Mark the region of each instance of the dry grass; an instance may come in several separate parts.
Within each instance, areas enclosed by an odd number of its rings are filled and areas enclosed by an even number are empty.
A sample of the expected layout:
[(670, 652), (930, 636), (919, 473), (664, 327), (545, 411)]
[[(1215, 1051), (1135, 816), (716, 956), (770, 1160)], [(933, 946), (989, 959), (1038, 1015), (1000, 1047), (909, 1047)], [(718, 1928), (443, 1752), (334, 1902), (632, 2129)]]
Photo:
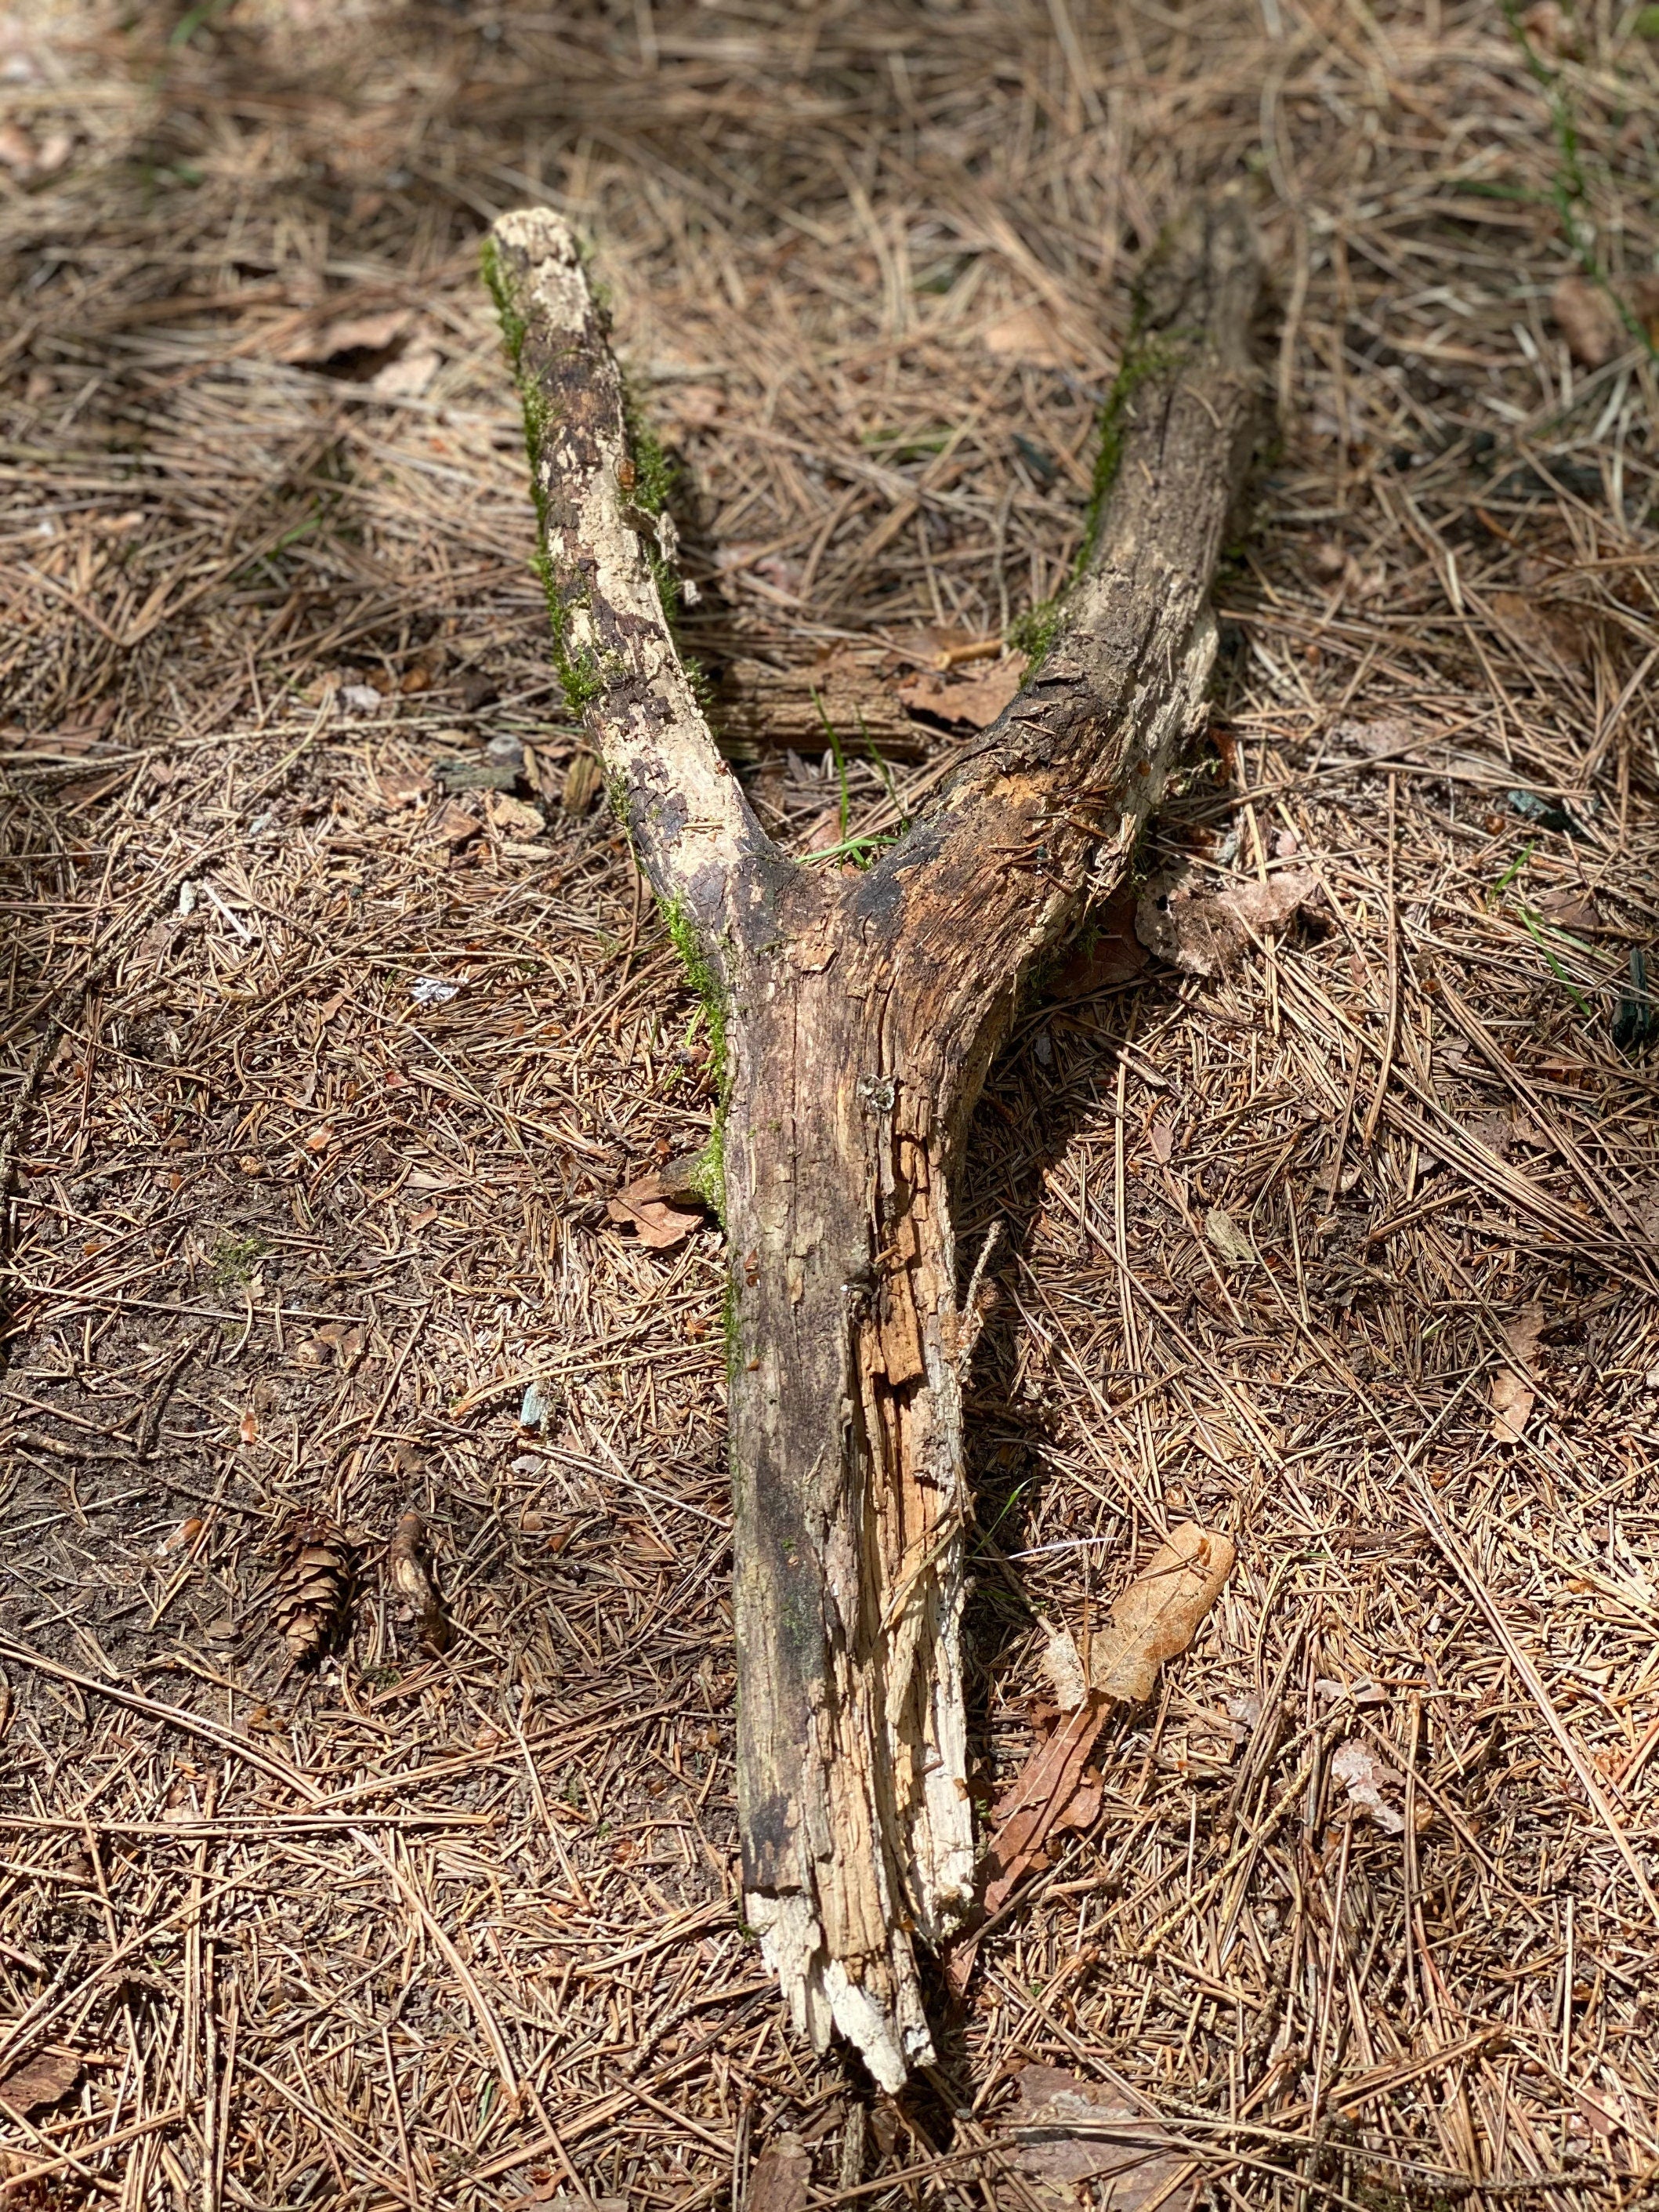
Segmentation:
[[(1009, 2074), (1031, 2057), (1130, 2086), (1167, 2118), (1213, 2200), (1304, 2207), (1520, 2191), (1561, 2207), (1636, 2202), (1659, 2164), (1656, 2008), (1656, 1082), (1611, 1036), (1656, 925), (1654, 368), (1635, 340), (1596, 372), (1571, 362), (1548, 301), (1581, 255), (1616, 276), (1652, 270), (1659, 72), (1627, 9), (1533, 10), (1524, 40), (1486, 4), (944, 5), (410, 9), (241, 0), (184, 16), (26, 9), (0, 27), (4, 145), (3, 660), (8, 1248), (0, 2075), (40, 2062), (62, 2094), (1, 2124), (16, 2204), (741, 2204), (756, 2158), (789, 2129), (810, 2146), (815, 2203), (1030, 2203), (1006, 2160)], [(489, 214), (542, 193), (588, 227), (654, 416), (680, 454), (703, 659), (837, 664), (888, 690), (945, 635), (994, 639), (1056, 586), (1082, 529), (1094, 407), (1115, 362), (1133, 267), (1188, 192), (1246, 166), (1276, 264), (1281, 440), (1231, 573), (1218, 726), (1149, 855), (1234, 879), (1305, 860), (1326, 903), (1217, 984), (1153, 968), (1094, 996), (1034, 1001), (979, 1118), (978, 1212), (1018, 1231), (976, 1384), (981, 1532), (971, 1656), (988, 1784), (1025, 1756), (1044, 1615), (1083, 1633), (1174, 1515), (1196, 1510), (1236, 1534), (1240, 1571), (1157, 1711), (1104, 1739), (1103, 1809), (988, 1934), (939, 2079), (894, 2108), (792, 2045), (735, 1916), (716, 1240), (653, 1255), (608, 1225), (600, 1200), (708, 1127), (708, 1038), (606, 814), (560, 808), (572, 759), (532, 581), (521, 453), (475, 258)], [(362, 1544), (352, 1640), (317, 1677), (284, 1679), (264, 1613), (270, 1542), (296, 1505), (331, 1513)], [(380, 1553), (408, 1505), (431, 1521), (459, 1639), (434, 1660), (391, 1604)], [(805, 843), (842, 834), (834, 762), (768, 755), (757, 795)], [(490, 740), (551, 823), (534, 840), (430, 775)], [(848, 769), (847, 823), (877, 830), (942, 772), (945, 735), (918, 763)], [(1493, 1437), (1492, 1391), (1531, 1308), (1542, 1327), (1521, 1440)], [(1351, 1805), (1330, 1761), (1356, 1738), (1391, 1770), (1396, 1836)]]

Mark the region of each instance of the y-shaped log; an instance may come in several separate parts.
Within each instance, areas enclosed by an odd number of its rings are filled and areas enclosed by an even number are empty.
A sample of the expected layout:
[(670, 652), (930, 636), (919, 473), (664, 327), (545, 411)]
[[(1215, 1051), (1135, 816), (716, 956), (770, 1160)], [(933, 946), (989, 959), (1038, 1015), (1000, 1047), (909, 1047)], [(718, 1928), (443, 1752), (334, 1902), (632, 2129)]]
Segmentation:
[(949, 1934), (971, 1902), (975, 1859), (959, 1649), (966, 1523), (961, 1395), (975, 1325), (953, 1237), (951, 1198), (970, 1114), (1032, 964), (1118, 883), (1178, 747), (1200, 722), (1215, 644), (1206, 593), (1250, 447), (1257, 388), (1247, 344), (1260, 268), (1243, 206), (1231, 198), (1199, 210), (1155, 260), (1142, 289), (1133, 341), (1104, 414), (1092, 536), (1026, 685), (908, 835), (857, 876), (792, 864), (763, 832), (713, 742), (675, 648), (669, 617), (675, 547), (570, 229), (545, 210), (511, 214), (494, 226), (489, 265), (524, 404), (545, 582), (560, 666), (710, 1014), (723, 1059), (723, 1211), (731, 1260), (730, 1433), (734, 1499), (739, 1797), (746, 1913), (803, 2028), (821, 2049), (836, 2026), (890, 2090), (933, 2056), (915, 1949)]

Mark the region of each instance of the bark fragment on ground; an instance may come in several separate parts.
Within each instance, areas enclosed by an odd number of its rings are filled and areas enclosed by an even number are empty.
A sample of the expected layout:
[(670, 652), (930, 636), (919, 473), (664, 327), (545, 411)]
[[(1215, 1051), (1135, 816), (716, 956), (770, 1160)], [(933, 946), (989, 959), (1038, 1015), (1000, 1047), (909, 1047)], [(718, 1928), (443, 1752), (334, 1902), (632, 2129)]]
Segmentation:
[(544, 210), (502, 217), (492, 234), (490, 271), (526, 410), (549, 611), (567, 692), (581, 711), (724, 1054), (723, 1209), (732, 1262), (731, 1418), (744, 1905), (800, 2026), (821, 2048), (837, 2027), (888, 2088), (933, 2057), (915, 1949), (949, 1934), (971, 1904), (975, 1867), (959, 1644), (966, 1525), (961, 1392), (977, 1327), (953, 1234), (952, 1192), (970, 1113), (1032, 965), (1118, 884), (1174, 756), (1200, 719), (1215, 645), (1206, 595), (1250, 444), (1257, 390), (1247, 346), (1259, 266), (1242, 204), (1230, 198), (1198, 209), (1148, 271), (1135, 337), (1105, 412), (1091, 539), (1024, 686), (909, 834), (858, 874), (792, 864), (763, 832), (708, 731), (673, 645), (674, 540), (568, 226)]

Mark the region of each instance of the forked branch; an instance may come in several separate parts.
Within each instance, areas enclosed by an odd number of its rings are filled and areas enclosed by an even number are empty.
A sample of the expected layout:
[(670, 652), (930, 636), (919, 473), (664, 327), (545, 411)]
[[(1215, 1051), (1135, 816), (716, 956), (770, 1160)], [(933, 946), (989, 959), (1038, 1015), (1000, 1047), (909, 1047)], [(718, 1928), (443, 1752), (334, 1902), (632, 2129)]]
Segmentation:
[(837, 2026), (888, 2088), (933, 2055), (915, 1947), (947, 1936), (970, 1905), (975, 1863), (958, 1643), (969, 1500), (963, 1474), (962, 1389), (975, 1324), (960, 1285), (951, 1194), (969, 1115), (1031, 966), (1117, 884), (1180, 744), (1200, 721), (1216, 643), (1206, 595), (1251, 443), (1258, 388), (1247, 344), (1260, 268), (1243, 205), (1231, 198), (1200, 210), (1155, 262), (1141, 295), (1135, 335), (1105, 413), (1091, 539), (1024, 687), (905, 839), (860, 875), (816, 872), (785, 860), (760, 830), (711, 741), (676, 653), (653, 567), (672, 559), (672, 539), (641, 514), (621, 384), (568, 228), (544, 212), (504, 217), (494, 232), (493, 272), (525, 404), (556, 648), (659, 893), (696, 933), (695, 961), (722, 999), (726, 1041), (723, 1211), (732, 1268), (731, 1437), (739, 1710), (738, 1773), (746, 1909), (801, 2026), (821, 2047)]

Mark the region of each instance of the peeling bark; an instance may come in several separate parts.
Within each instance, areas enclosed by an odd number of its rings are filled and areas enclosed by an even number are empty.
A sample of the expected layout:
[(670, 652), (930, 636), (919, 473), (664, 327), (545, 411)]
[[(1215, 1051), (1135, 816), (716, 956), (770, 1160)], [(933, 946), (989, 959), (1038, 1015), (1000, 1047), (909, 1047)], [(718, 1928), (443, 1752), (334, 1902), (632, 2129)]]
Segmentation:
[(959, 1649), (966, 1524), (961, 1395), (975, 1326), (951, 1224), (968, 1120), (1032, 965), (1118, 884), (1181, 743), (1199, 725), (1216, 641), (1206, 593), (1252, 441), (1258, 389), (1247, 345), (1260, 269), (1243, 205), (1231, 198), (1199, 210), (1148, 272), (1132, 348), (1104, 416), (1097, 525), (1039, 664), (925, 817), (861, 875), (829, 874), (788, 862), (760, 830), (698, 712), (663, 603), (672, 536), (640, 507), (620, 380), (568, 228), (543, 210), (504, 216), (492, 233), (492, 276), (525, 402), (546, 584), (567, 688), (583, 708), (642, 860), (725, 1038), (724, 1212), (732, 1262), (731, 1444), (735, 1506), (739, 1791), (746, 1913), (803, 2028), (820, 2048), (838, 2027), (888, 2089), (933, 2057), (916, 1954), (952, 1930), (971, 1902), (975, 1866)]

